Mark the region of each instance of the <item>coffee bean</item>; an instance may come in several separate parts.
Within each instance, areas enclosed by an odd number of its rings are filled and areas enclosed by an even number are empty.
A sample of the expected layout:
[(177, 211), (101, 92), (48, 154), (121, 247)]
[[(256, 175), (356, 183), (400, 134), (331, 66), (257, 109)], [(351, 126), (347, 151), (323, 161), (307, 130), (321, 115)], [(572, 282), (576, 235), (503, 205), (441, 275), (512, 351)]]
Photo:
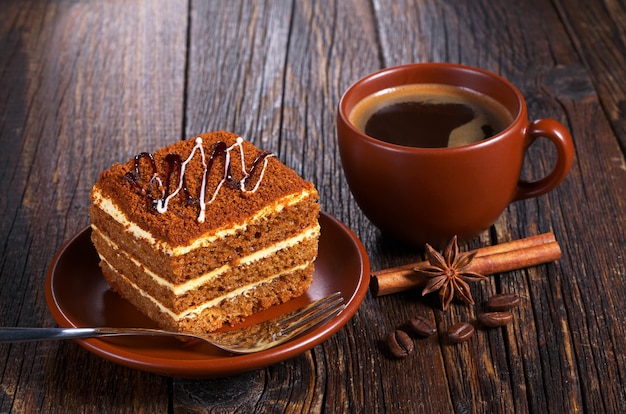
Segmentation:
[(474, 327), (470, 323), (464, 322), (460, 322), (453, 325), (448, 328), (448, 336), (450, 341), (454, 343), (459, 343), (465, 341), (469, 339), (474, 335), (475, 331)]
[(512, 314), (505, 312), (497, 311), (499, 312), (488, 312), (481, 314), (478, 318), (481, 324), (487, 327), (492, 327), (490, 328), (504, 326), (512, 321)]
[(497, 294), (490, 297), (487, 302), (487, 307), (495, 311), (504, 311), (512, 309), (518, 306), (520, 302), (520, 299), (518, 295), (513, 293), (503, 293), (501, 294)]
[(392, 355), (397, 358), (403, 358), (407, 356), (413, 352), (414, 348), (414, 344), (412, 340), (407, 333), (403, 331), (398, 329), (393, 332), (389, 333), (386, 339), (387, 344)]
[(420, 316), (415, 316), (409, 320), (407, 324), (411, 332), (415, 334), (423, 337), (427, 337), (433, 335), (436, 331), (436, 327), (434, 323), (426, 317)]

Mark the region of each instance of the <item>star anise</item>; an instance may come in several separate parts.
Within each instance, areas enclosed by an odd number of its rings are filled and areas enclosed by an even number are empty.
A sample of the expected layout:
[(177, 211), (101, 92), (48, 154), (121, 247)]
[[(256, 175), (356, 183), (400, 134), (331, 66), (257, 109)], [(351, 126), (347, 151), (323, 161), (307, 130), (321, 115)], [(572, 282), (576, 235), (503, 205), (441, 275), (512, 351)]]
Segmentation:
[(461, 299), (470, 304), (474, 304), (469, 285), (467, 282), (486, 280), (487, 277), (478, 273), (467, 270), (477, 252), (459, 253), (457, 238), (455, 235), (442, 254), (433, 249), (430, 245), (426, 244), (428, 259), (429, 264), (414, 268), (415, 271), (430, 279), (422, 291), (422, 296), (438, 290), (443, 309), (447, 309), (456, 292)]

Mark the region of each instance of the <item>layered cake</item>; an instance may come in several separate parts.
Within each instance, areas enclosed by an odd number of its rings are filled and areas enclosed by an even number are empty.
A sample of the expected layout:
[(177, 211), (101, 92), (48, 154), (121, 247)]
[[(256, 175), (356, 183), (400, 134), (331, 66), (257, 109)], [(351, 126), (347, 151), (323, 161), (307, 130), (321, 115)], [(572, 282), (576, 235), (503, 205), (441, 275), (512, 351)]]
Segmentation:
[(235, 324), (253, 313), (303, 294), (311, 284), (320, 231), (318, 194), (312, 183), (301, 178), (272, 154), (262, 151), (233, 133), (216, 131), (176, 143), (151, 153), (141, 153), (124, 164), (116, 164), (102, 174), (92, 190), (90, 212), (93, 242), (99, 255), (102, 273), (112, 289), (165, 329), (197, 333), (212, 331), (226, 323)]

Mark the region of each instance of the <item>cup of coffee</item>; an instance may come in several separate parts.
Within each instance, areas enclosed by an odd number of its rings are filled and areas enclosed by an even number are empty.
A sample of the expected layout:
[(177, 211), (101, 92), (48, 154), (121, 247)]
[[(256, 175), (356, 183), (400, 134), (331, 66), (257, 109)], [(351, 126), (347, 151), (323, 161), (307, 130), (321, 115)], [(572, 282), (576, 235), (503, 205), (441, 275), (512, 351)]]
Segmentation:
[[(344, 173), (353, 196), (368, 219), (385, 234), (409, 244), (443, 246), (455, 235), (464, 240), (469, 240), (491, 226), (511, 202), (542, 195), (553, 189), (567, 176), (574, 158), (574, 149), (570, 134), (559, 122), (550, 119), (528, 120), (526, 104), (521, 92), (506, 79), (478, 68), (446, 63), (419, 63), (387, 68), (364, 77), (349, 88), (340, 99), (337, 116), (337, 136)], [(530, 145), (540, 137), (550, 140), (556, 149), (557, 159), (551, 172), (538, 180), (529, 182), (520, 178), (524, 158)]]

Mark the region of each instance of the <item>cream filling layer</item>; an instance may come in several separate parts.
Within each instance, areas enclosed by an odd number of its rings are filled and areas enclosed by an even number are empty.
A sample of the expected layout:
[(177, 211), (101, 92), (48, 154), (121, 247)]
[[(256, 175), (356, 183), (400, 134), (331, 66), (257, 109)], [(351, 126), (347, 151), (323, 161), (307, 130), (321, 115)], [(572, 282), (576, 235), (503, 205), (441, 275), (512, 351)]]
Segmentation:
[(121, 274), (116, 271), (106, 259), (100, 256), (101, 260), (135, 289), (144, 297), (148, 299), (164, 313), (168, 315), (177, 322), (183, 319), (190, 319), (194, 318), (203, 311), (209, 308), (216, 306), (223, 301), (246, 293), (265, 283), (269, 283), (275, 279), (287, 274), (306, 268), (311, 263), (307, 263), (296, 266), (278, 274), (269, 277), (265, 279), (239, 288), (228, 293), (222, 296), (218, 297), (177, 314), (173, 312), (147, 293), (134, 283)]
[[(181, 284), (174, 284), (166, 280), (147, 268), (139, 261), (124, 251), (114, 242), (100, 231), (96, 226), (92, 225), (92, 229), (98, 233), (112, 248), (125, 256), (146, 274), (151, 277), (154, 282), (165, 287), (171, 291), (176, 295), (182, 295), (193, 289), (197, 288), (231, 269), (231, 265), (224, 265), (205, 274)], [(301, 233), (291, 238), (279, 242), (240, 259), (240, 265), (246, 265), (267, 257), (281, 250), (292, 247), (306, 240), (319, 237), (320, 231), (319, 224), (305, 230)]]
[(279, 212), (285, 208), (298, 203), (310, 196), (312, 193), (306, 189), (300, 193), (288, 195), (278, 200), (274, 205), (265, 207), (257, 212), (248, 222), (237, 224), (231, 227), (226, 227), (216, 230), (211, 236), (197, 238), (187, 246), (172, 246), (166, 242), (157, 241), (151, 233), (143, 229), (129, 219), (110, 199), (103, 196), (98, 188), (95, 188), (93, 192), (93, 203), (108, 214), (116, 221), (125, 227), (134, 237), (146, 240), (158, 250), (171, 256), (178, 256), (186, 254), (193, 250), (207, 246), (217, 240), (246, 229), (248, 225), (261, 219), (270, 213)]

